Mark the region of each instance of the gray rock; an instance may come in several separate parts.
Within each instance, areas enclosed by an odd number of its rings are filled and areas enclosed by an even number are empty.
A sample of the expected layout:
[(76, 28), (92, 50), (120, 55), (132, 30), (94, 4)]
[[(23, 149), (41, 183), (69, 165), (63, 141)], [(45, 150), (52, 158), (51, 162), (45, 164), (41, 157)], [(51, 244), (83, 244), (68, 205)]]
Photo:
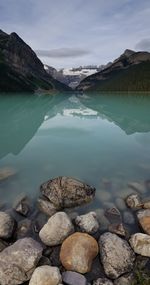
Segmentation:
[(12, 236), (15, 224), (15, 222), (13, 218), (7, 213), (3, 212), (0, 212), (0, 238), (5, 239), (7, 239), (11, 237)]
[(49, 266), (47, 265), (42, 265), (44, 266), (37, 267), (33, 273), (33, 274), (29, 283), (29, 285), (58, 285), (60, 284), (62, 280), (60, 272), (58, 268), (56, 267)]
[(137, 194), (132, 194), (130, 195), (126, 198), (126, 203), (128, 207), (134, 209), (142, 207), (141, 206), (141, 202), (142, 204), (140, 196)]
[(22, 194), (19, 195), (16, 199), (14, 203), (13, 208), (17, 213), (19, 213), (24, 216), (27, 216), (30, 210), (30, 203), (29, 199), (26, 195), (22, 193)]
[(58, 177), (42, 184), (41, 187), (41, 191), (44, 196), (49, 199), (50, 202), (58, 209), (68, 208), (78, 206), (91, 201), (95, 195), (95, 188), (92, 187), (84, 183), (72, 178), (66, 177), (62, 176), (64, 177)]
[(132, 235), (129, 241), (132, 248), (133, 248), (134, 252), (143, 256), (150, 257), (150, 235), (145, 234), (141, 233), (137, 233)]
[(135, 219), (133, 215), (130, 211), (125, 211), (123, 214), (123, 219), (124, 223), (129, 224), (127, 225), (131, 225), (135, 223)]
[(131, 271), (133, 267), (135, 258), (135, 255), (133, 251), (127, 242), (119, 237), (115, 234), (113, 234), (108, 232), (101, 235), (101, 236), (99, 240), (100, 252), (100, 256), (102, 263), (104, 267), (104, 270), (106, 274), (109, 278), (114, 279), (118, 278), (119, 276), (123, 274)]
[(43, 255), (39, 261), (37, 266), (39, 267), (40, 266), (47, 265), (51, 266), (52, 265), (49, 258), (45, 256), (44, 257)]
[(86, 232), (87, 233), (92, 234), (97, 232), (99, 228), (99, 224), (97, 220), (97, 216), (95, 212), (90, 212), (90, 213), (83, 215), (77, 216), (77, 218), (75, 220), (76, 225), (80, 228), (82, 232)]
[(106, 278), (98, 278), (97, 280), (93, 282), (93, 285), (113, 285), (113, 282), (110, 280)]
[(56, 213), (57, 211), (56, 207), (50, 202), (49, 201), (45, 199), (39, 198), (37, 201), (37, 203), (39, 210), (45, 214), (50, 217)]
[(85, 277), (83, 275), (76, 272), (71, 271), (67, 271), (62, 274), (62, 279), (65, 284), (70, 285), (87, 285), (87, 281)]
[(144, 209), (150, 209), (150, 200), (147, 200), (143, 202), (142, 207)]
[(140, 193), (144, 193), (145, 191), (145, 186), (138, 182), (131, 182), (127, 184), (129, 185), (128, 186), (132, 189)]
[(31, 236), (32, 232), (32, 224), (31, 220), (27, 219), (24, 219), (19, 222), (18, 223), (17, 229), (16, 233), (17, 239), (23, 238), (29, 236)]
[(0, 240), (0, 252), (4, 250), (8, 245), (7, 242), (6, 242), (2, 240)]
[(133, 283), (134, 281), (134, 276), (131, 272), (130, 274), (126, 274), (126, 275), (120, 277), (114, 281), (114, 285), (130, 285), (135, 283)]
[(74, 229), (73, 225), (67, 214), (64, 212), (59, 212), (50, 217), (48, 221), (41, 230), (39, 234), (40, 238), (41, 239), (43, 243), (49, 246), (53, 246), (61, 244), (67, 236), (68, 237), (72, 232), (73, 234)]
[(124, 237), (126, 236), (126, 231), (123, 224), (121, 223), (119, 224), (111, 224), (108, 226), (108, 230), (111, 232)]
[(19, 240), (12, 245), (3, 250), (0, 254), (0, 281), (1, 285), (16, 285), (21, 284), (26, 281), (29, 280), (38, 262), (42, 255), (42, 251), (43, 249), (41, 245), (37, 242), (31, 238), (25, 238)]
[(105, 215), (110, 222), (113, 223), (120, 223), (122, 220), (120, 212), (116, 207), (112, 207), (114, 208), (110, 208), (106, 209), (105, 214)]

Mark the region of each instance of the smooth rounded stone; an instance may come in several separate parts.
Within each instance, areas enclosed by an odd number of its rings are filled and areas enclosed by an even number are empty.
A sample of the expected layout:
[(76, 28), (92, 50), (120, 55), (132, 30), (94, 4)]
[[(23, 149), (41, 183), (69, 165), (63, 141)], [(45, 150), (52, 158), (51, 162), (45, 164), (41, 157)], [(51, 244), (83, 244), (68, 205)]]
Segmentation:
[(87, 233), (92, 234), (97, 232), (99, 228), (99, 224), (97, 220), (97, 216), (95, 212), (90, 212), (90, 213), (83, 215), (77, 216), (77, 218), (75, 220), (75, 224), (80, 228), (82, 232), (86, 232)]
[(131, 182), (127, 184), (129, 185), (128, 186), (132, 189), (140, 193), (144, 193), (146, 189), (145, 190), (145, 186), (140, 183), (136, 182)]
[(27, 216), (29, 214), (30, 210), (30, 202), (28, 197), (23, 193), (19, 195), (16, 199), (13, 205), (13, 209), (18, 213), (19, 213), (24, 216)]
[(50, 217), (48, 221), (43, 227), (39, 233), (40, 238), (44, 244), (48, 245), (49, 246), (53, 246), (58, 245), (62, 243), (66, 237), (73, 233), (74, 229), (74, 227), (71, 221), (68, 216), (65, 212), (59, 212)]
[(150, 209), (145, 209), (147, 210), (141, 210), (137, 212), (137, 215), (138, 221), (140, 225), (144, 232), (145, 233), (150, 235)]
[(133, 194), (129, 195), (126, 199), (126, 203), (128, 207), (133, 209), (140, 208), (142, 203), (141, 200), (140, 196), (137, 194)]
[(93, 282), (93, 285), (113, 285), (113, 282), (110, 280), (106, 278), (98, 278), (97, 280)]
[(100, 202), (102, 202), (106, 201), (106, 202), (111, 200), (111, 196), (112, 197), (110, 192), (108, 192), (105, 190), (99, 190), (98, 193), (97, 197)]
[(44, 213), (45, 214), (50, 217), (56, 213), (57, 211), (57, 210), (53, 204), (47, 200), (45, 199), (39, 198), (37, 201), (37, 205), (40, 211)]
[(25, 220), (20, 220), (22, 221), (18, 222), (17, 230), (16, 233), (17, 239), (23, 238), (31, 235), (32, 231), (32, 224), (31, 220), (27, 219), (23, 219)]
[(18, 172), (16, 170), (9, 167), (4, 167), (6, 168), (0, 168), (0, 181), (4, 180), (12, 176), (13, 176)]
[(95, 188), (75, 179), (63, 176), (64, 177), (58, 177), (48, 181), (48, 182), (43, 183), (40, 188), (43, 195), (44, 196), (58, 209), (68, 208), (78, 206), (92, 201), (95, 195)]
[(135, 283), (133, 283), (134, 281), (134, 276), (131, 272), (130, 274), (126, 274), (126, 275), (120, 277), (114, 281), (114, 285), (130, 285)]
[(118, 224), (111, 224), (108, 226), (108, 230), (112, 233), (114, 233), (121, 236), (125, 237), (126, 236), (126, 232), (124, 227), (122, 223)]
[(33, 273), (33, 274), (29, 283), (29, 285), (56, 285), (60, 284), (62, 280), (60, 272), (58, 268), (56, 267), (49, 266), (47, 265), (42, 265), (44, 266), (37, 267)]
[(132, 213), (133, 212), (128, 211), (124, 211), (126, 212), (123, 212), (123, 219), (124, 223), (130, 225), (135, 224), (135, 219)]
[(105, 215), (111, 223), (121, 223), (122, 219), (120, 211), (115, 207), (111, 208), (105, 210)]
[(77, 232), (67, 238), (63, 243), (61, 247), (60, 255), (60, 259), (62, 264), (65, 268), (67, 270), (71, 271), (75, 271), (83, 274), (90, 271), (92, 264), (93, 260), (97, 255), (99, 250), (97, 242), (94, 238), (89, 235), (85, 233), (81, 233)]
[(32, 274), (42, 255), (42, 251), (43, 249), (41, 245), (37, 242), (31, 238), (26, 238), (16, 241), (13, 245), (9, 246), (0, 253), (0, 284), (3, 285), (16, 285), (21, 284), (26, 281), (30, 279)]
[(121, 211), (124, 211), (126, 209), (126, 205), (123, 199), (122, 198), (118, 198), (115, 200), (115, 204), (117, 208)]
[(12, 235), (14, 230), (15, 222), (14, 220), (8, 213), (4, 212), (0, 212), (0, 238), (5, 239), (11, 238)]
[(67, 271), (62, 274), (62, 279), (65, 284), (70, 285), (87, 285), (87, 281), (85, 277), (82, 275), (76, 272), (71, 271)]
[(146, 234), (141, 233), (137, 233), (132, 235), (129, 241), (132, 248), (133, 248), (134, 252), (143, 256), (150, 257), (150, 236)]
[(114, 279), (118, 278), (119, 276), (123, 274), (131, 271), (133, 267), (135, 258), (135, 254), (126, 241), (119, 237), (115, 234), (107, 232), (100, 236), (99, 242), (100, 250), (100, 256), (102, 264), (103, 264), (104, 270), (106, 274), (109, 278)]

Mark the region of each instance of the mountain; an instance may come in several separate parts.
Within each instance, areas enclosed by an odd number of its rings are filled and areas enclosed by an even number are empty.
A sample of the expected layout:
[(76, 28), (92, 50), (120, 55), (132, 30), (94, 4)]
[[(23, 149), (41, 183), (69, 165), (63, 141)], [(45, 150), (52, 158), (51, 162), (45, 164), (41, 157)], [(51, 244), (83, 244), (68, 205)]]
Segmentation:
[(99, 72), (88, 77), (81, 82), (77, 88), (77, 90), (82, 91), (86, 90), (89, 91), (150, 91), (150, 52), (135, 52), (131, 50), (126, 50), (122, 55), (106, 68)]
[(16, 33), (12, 33), (9, 35), (1, 30), (0, 31), (0, 92), (27, 91), (33, 92), (38, 89), (51, 90), (70, 90), (70, 88), (59, 82), (47, 74), (42, 63), (38, 58), (35, 53)]

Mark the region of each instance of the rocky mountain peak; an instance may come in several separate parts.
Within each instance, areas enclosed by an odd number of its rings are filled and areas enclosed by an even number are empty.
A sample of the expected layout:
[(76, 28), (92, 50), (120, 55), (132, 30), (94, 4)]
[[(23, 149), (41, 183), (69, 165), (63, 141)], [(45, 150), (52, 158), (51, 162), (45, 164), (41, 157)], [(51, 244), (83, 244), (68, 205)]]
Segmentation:
[(135, 51), (128, 49), (126, 49), (123, 54), (124, 56), (128, 57), (135, 53)]

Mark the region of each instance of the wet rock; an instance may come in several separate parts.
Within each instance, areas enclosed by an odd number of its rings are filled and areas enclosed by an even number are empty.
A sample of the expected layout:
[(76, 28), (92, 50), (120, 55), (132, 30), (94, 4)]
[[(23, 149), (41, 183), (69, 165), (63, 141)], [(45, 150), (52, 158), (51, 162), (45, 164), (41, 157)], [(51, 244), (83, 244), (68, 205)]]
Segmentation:
[(99, 190), (98, 193), (98, 197), (97, 197), (99, 201), (103, 203), (103, 202), (107, 201), (106, 202), (111, 200), (111, 193), (106, 191), (107, 190)]
[(40, 214), (39, 212), (33, 220), (33, 228), (35, 232), (35, 233), (39, 233), (40, 231), (47, 222), (48, 218), (44, 213), (40, 212)]
[(138, 221), (140, 225), (144, 232), (145, 233), (150, 235), (150, 209), (146, 209), (148, 210), (141, 210), (137, 212), (137, 215)]
[(33, 273), (33, 274), (29, 283), (29, 285), (58, 285), (60, 284), (62, 280), (60, 272), (58, 268), (56, 267), (54, 267), (45, 265), (43, 266), (37, 267)]
[(142, 183), (135, 182), (132, 182), (128, 183), (128, 186), (132, 189), (140, 193), (144, 193), (145, 192), (145, 188), (144, 185), (140, 184)]
[(124, 223), (128, 224), (129, 225), (135, 224), (135, 219), (132, 213), (133, 212), (125, 211), (123, 214), (123, 219)]
[(14, 219), (7, 213), (5, 212), (0, 212), (0, 238), (5, 239), (7, 239), (11, 237), (13, 233), (14, 229), (15, 223)]
[(65, 284), (70, 285), (87, 285), (87, 281), (85, 277), (82, 275), (76, 272), (71, 271), (67, 271), (62, 274), (62, 279)]
[(113, 285), (113, 282), (110, 280), (106, 278), (98, 278), (97, 280), (93, 282), (93, 285)]
[(42, 255), (42, 246), (31, 238), (25, 238), (19, 240), (12, 245), (3, 250), (0, 254), (0, 281), (1, 285), (16, 285), (21, 284), (26, 281), (29, 280), (38, 262)]
[(148, 201), (143, 202), (142, 207), (144, 209), (150, 209), (150, 200), (146, 200)]
[(108, 230), (112, 233), (114, 233), (121, 236), (125, 237), (126, 233), (125, 229), (122, 223), (118, 224), (111, 224), (108, 226)]
[(141, 233), (137, 233), (133, 235), (132, 235), (129, 241), (132, 248), (133, 248), (134, 252), (143, 256), (150, 257), (150, 236), (146, 234)]
[(0, 252), (4, 250), (8, 245), (7, 242), (6, 242), (2, 240), (0, 240)]
[(101, 264), (99, 256), (97, 256), (93, 261), (92, 266), (90, 270), (90, 272), (86, 273), (85, 276), (88, 282), (93, 282), (93, 280), (97, 280), (99, 278), (104, 278), (105, 276), (105, 274), (102, 264)]
[(126, 203), (128, 207), (134, 209), (142, 207), (141, 206), (141, 202), (142, 204), (140, 196), (137, 194), (132, 194), (130, 195), (126, 198)]
[(47, 265), (51, 266), (52, 265), (49, 258), (48, 257), (42, 256), (38, 263), (37, 267), (45, 265)]
[(10, 177), (15, 175), (16, 174), (16, 170), (8, 167), (4, 167), (6, 168), (0, 168), (0, 181), (2, 181)]
[(60, 248), (62, 247), (58, 246), (56, 246), (52, 248), (52, 253), (51, 251), (50, 258), (51, 264), (54, 266), (60, 267), (61, 263), (60, 260), (59, 256), (60, 258)]
[(32, 224), (31, 220), (27, 219), (25, 219), (23, 220), (18, 223), (17, 231), (16, 233), (17, 239), (23, 238), (29, 236), (33, 235), (32, 234)]
[(56, 213), (57, 211), (57, 210), (53, 204), (47, 200), (45, 199), (39, 198), (37, 201), (38, 206), (39, 210), (45, 214), (50, 217)]
[(126, 209), (126, 205), (123, 199), (122, 198), (118, 198), (115, 200), (115, 204), (118, 209), (122, 211), (124, 211)]
[(131, 272), (130, 274), (126, 274), (126, 275), (120, 277), (114, 281), (114, 285), (130, 285), (135, 283), (133, 283), (134, 281), (134, 276)]
[(92, 234), (97, 232), (99, 228), (99, 224), (97, 220), (97, 216), (95, 212), (90, 212), (90, 213), (83, 215), (77, 216), (77, 218), (75, 220), (76, 225), (80, 228), (82, 232), (86, 232), (87, 233)]
[(50, 217), (48, 221), (44, 226), (39, 233), (40, 239), (41, 239), (43, 243), (49, 246), (53, 246), (61, 244), (66, 237), (73, 233), (74, 229), (73, 225), (67, 214), (64, 212), (59, 212)]
[(100, 229), (102, 230), (106, 230), (108, 227), (108, 226), (110, 223), (106, 217), (105, 218), (105, 214), (104, 209), (97, 209), (95, 210), (97, 217), (98, 221), (100, 225)]
[(13, 209), (18, 213), (19, 213), (24, 216), (27, 216), (29, 214), (30, 210), (30, 203), (29, 199), (26, 195), (22, 193), (22, 194), (17, 197), (13, 205)]
[(41, 191), (44, 196), (58, 209), (68, 208), (78, 206), (89, 202), (94, 198), (95, 194), (95, 188), (92, 187), (84, 183), (72, 178), (66, 177), (62, 176), (64, 177), (58, 177), (47, 182), (42, 184), (41, 187)]
[(119, 237), (115, 234), (113, 234), (108, 232), (101, 235), (101, 236), (99, 240), (100, 252), (100, 257), (106, 274), (109, 278), (114, 279), (118, 278), (119, 276), (123, 274), (131, 271), (133, 267), (135, 258), (135, 255), (133, 251), (127, 242)]
[(106, 209), (105, 214), (105, 215), (108, 219), (110, 222), (111, 223), (120, 223), (122, 220), (120, 212), (117, 208), (113, 207), (113, 208)]
[(95, 239), (89, 235), (85, 233), (79, 233), (77, 232), (67, 238), (63, 243), (61, 247), (60, 255), (60, 259), (62, 264), (65, 268), (67, 270), (75, 271), (83, 274), (90, 271), (92, 265), (93, 259), (97, 256), (99, 249), (98, 250), (98, 245)]

